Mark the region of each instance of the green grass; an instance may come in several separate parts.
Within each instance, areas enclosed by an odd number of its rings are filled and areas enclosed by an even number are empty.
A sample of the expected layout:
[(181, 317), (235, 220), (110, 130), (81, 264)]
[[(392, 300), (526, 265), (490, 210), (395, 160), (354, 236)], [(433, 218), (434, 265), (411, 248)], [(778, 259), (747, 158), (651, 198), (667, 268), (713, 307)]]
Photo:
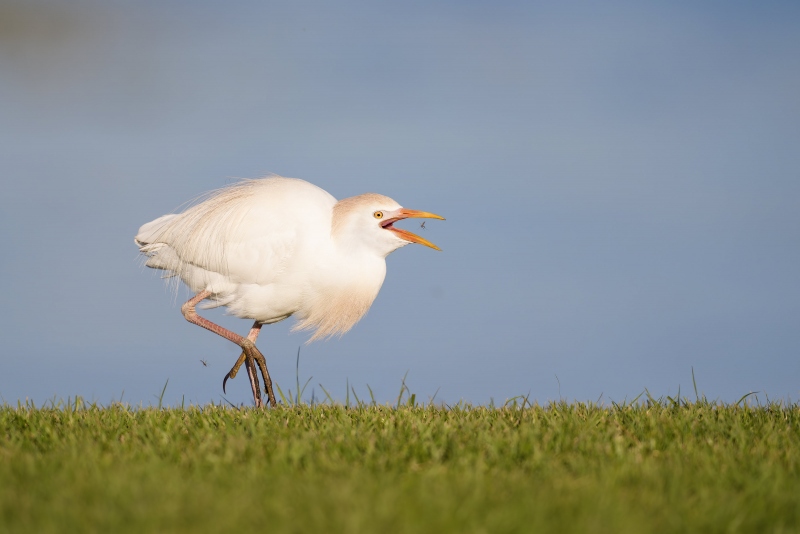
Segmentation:
[(608, 407), (579, 403), (557, 403), (545, 406), (457, 407), (301, 405), (262, 411), (216, 406), (162, 409), (74, 405), (49, 408), (0, 406), (0, 531), (5, 532), (295, 532), (609, 532), (800, 532), (800, 405), (730, 405), (651, 400), (643, 403)]

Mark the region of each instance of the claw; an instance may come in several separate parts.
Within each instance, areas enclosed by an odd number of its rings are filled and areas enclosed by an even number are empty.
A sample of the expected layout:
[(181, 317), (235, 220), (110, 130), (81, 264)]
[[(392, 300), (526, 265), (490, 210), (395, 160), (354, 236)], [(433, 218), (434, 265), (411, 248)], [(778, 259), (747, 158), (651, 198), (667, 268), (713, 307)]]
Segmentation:
[(255, 363), (253, 362), (252, 355), (249, 356), (246, 362), (249, 379), (254, 398), (254, 403), (256, 408), (260, 408), (263, 407), (263, 402), (261, 397), (260, 388)]
[(226, 386), (227, 380), (235, 377), (242, 365), (246, 363), (253, 391), (254, 401), (257, 407), (262, 407), (264, 404), (261, 397), (260, 384), (258, 383), (257, 370), (260, 370), (263, 378), (268, 401), (271, 406), (276, 406), (276, 401), (273, 390), (272, 382), (266, 367), (266, 361), (263, 355), (255, 346), (250, 340), (246, 340), (242, 352), (234, 365), (227, 375), (223, 378), (223, 392), (226, 393)]
[(256, 361), (263, 377), (265, 390), (267, 394), (268, 400), (271, 406), (274, 407), (276, 406), (276, 400), (274, 396), (271, 378), (268, 372), (266, 365), (266, 361), (263, 355), (259, 351)]
[(225, 387), (228, 379), (235, 378), (241, 366), (244, 362), (246, 358), (245, 352), (243, 351), (232, 368), (229, 372), (224, 378), (223, 383), (223, 392), (226, 393)]

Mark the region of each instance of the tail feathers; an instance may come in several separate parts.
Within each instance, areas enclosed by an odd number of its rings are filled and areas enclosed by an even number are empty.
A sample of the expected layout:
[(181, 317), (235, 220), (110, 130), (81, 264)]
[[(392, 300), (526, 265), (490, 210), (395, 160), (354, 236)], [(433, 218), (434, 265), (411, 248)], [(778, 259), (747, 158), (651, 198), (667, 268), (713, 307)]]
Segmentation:
[(176, 253), (170, 246), (163, 243), (147, 244), (141, 247), (139, 251), (148, 257), (144, 265), (151, 268), (173, 271), (169, 275), (176, 274), (182, 263), (179, 257)]
[(157, 244), (158, 239), (164, 228), (171, 220), (178, 216), (178, 214), (169, 214), (158, 218), (141, 226), (137, 234), (134, 239), (136, 244), (140, 247), (141, 252), (146, 253), (148, 252), (142, 249), (148, 245)]
[(167, 274), (166, 277), (174, 276), (176, 270), (180, 264), (180, 259), (173, 249), (167, 243), (159, 242), (159, 238), (165, 228), (178, 214), (168, 214), (145, 224), (141, 227), (134, 239), (141, 253), (148, 257), (145, 265), (150, 268), (161, 269), (173, 272)]

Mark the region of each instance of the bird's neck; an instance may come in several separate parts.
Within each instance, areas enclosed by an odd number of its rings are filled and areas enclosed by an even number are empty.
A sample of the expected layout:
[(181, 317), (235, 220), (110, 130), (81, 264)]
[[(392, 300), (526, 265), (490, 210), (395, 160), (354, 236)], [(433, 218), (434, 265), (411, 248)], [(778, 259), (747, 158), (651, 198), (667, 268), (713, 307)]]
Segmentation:
[(371, 254), (353, 254), (351, 250), (348, 254), (334, 254), (326, 258), (326, 263), (320, 266), (308, 302), (296, 328), (305, 329), (316, 329), (313, 340), (347, 332), (366, 314), (377, 295), (385, 278), (386, 268), (385, 259)]

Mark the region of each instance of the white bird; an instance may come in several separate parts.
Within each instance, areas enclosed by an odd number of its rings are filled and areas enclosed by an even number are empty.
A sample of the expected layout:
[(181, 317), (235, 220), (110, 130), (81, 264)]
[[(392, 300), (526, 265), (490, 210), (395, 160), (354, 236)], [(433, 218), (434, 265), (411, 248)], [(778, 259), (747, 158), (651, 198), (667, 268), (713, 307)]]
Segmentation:
[[(412, 242), (441, 250), (426, 239), (394, 226), (395, 221), (412, 217), (444, 219), (436, 214), (403, 208), (392, 199), (379, 194), (367, 193), (338, 201), (324, 190), (303, 180), (274, 176), (266, 178), (240, 181), (211, 193), (207, 199), (178, 214), (165, 215), (142, 226), (134, 239), (141, 253), (147, 256), (145, 266), (166, 271), (168, 277), (177, 276), (196, 294), (180, 308), (186, 320), (209, 330), (239, 345), (243, 351), (222, 384), (235, 376), (244, 362), (247, 370), (256, 406), (263, 406), (256, 367), (260, 368), (269, 402), (274, 407), (276, 402), (265, 359), (255, 345), (261, 326), (294, 316), (299, 320), (293, 330), (315, 330), (309, 341), (347, 332), (365, 315), (380, 290), (386, 271), (385, 256)], [(206, 299), (210, 300), (206, 308), (224, 306), (234, 316), (255, 320), (249, 334), (243, 337), (199, 316), (195, 305)]]

